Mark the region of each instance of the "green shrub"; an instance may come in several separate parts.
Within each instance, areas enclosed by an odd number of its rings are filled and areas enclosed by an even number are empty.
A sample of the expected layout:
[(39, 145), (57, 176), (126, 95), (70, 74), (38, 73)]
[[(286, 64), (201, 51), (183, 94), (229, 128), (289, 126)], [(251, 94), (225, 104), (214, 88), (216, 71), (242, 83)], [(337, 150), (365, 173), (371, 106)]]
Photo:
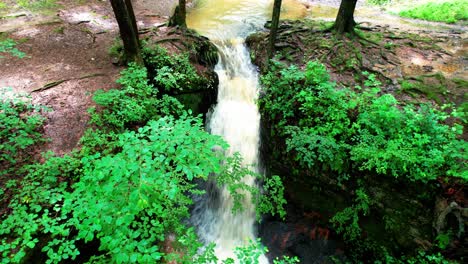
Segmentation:
[(126, 132), (119, 136), (119, 147), (123, 150), (118, 154), (101, 157), (97, 155), (83, 158), (83, 174), (74, 189), (71, 199), (64, 204), (64, 210), (73, 215), (78, 222), (76, 226), (78, 233), (77, 238), (89, 241), (98, 237), (100, 241), (100, 249), (109, 252), (109, 258), (118, 263), (136, 262), (145, 263), (158, 261), (163, 254), (158, 244), (162, 243), (168, 233), (174, 233), (181, 237), (187, 231), (181, 221), (188, 216), (188, 207), (191, 203), (190, 194), (194, 189), (193, 179), (199, 178), (206, 179), (210, 173), (219, 172), (222, 156), (210, 149), (216, 145), (226, 146), (219, 137), (208, 135), (202, 128), (199, 120), (185, 116), (178, 120), (169, 117), (149, 122), (147, 126), (141, 128), (136, 132)]
[(145, 63), (148, 67), (149, 77), (156, 87), (162, 91), (171, 94), (177, 94), (183, 91), (197, 90), (201, 88), (199, 87), (206, 88), (207, 79), (199, 75), (194, 67), (189, 60), (188, 54), (182, 54), (172, 55), (165, 49), (157, 45), (149, 48), (147, 45), (143, 50), (143, 54)]
[[(275, 147), (272, 159), (282, 160), (282, 165), (292, 168), (292, 176), (301, 181), (309, 181), (303, 176), (330, 177), (329, 183), (353, 195), (355, 200), (345, 208), (341, 210), (330, 220), (336, 230), (347, 242), (354, 246), (350, 256), (360, 259), (371, 252), (378, 258), (381, 246), (377, 245), (375, 240), (363, 236), (361, 226), (361, 218), (380, 208), (372, 203), (375, 195), (363, 179), (367, 177), (387, 177), (391, 180), (397, 177), (399, 183), (403, 184), (417, 181), (422, 184), (431, 184), (430, 181), (440, 178), (447, 180), (452, 177), (463, 182), (468, 180), (466, 168), (466, 151), (468, 144), (459, 138), (463, 132), (461, 123), (465, 122), (463, 111), (452, 109), (451, 113), (435, 109), (429, 104), (414, 105), (401, 103), (389, 94), (382, 95), (379, 88), (380, 84), (373, 74), (363, 73), (367, 78), (364, 82), (364, 87), (347, 88), (338, 86), (331, 81), (325, 66), (317, 62), (308, 62), (303, 71), (294, 65), (288, 66), (272, 61), (270, 70), (261, 78), (264, 88), (264, 94), (259, 100), (260, 109), (265, 120), (270, 126), (270, 131)], [(427, 255), (427, 259), (440, 259), (432, 255)], [(415, 263), (409, 261), (393, 263)]]
[(316, 62), (309, 62), (303, 72), (295, 66), (285, 67), (278, 63), (273, 63), (273, 69), (261, 78), (266, 90), (266, 95), (259, 100), (261, 109), (268, 117), (273, 125), (272, 134), (285, 138), (287, 156), (291, 155), (303, 168), (318, 172), (332, 172), (341, 175), (365, 171), (413, 180), (429, 181), (438, 177), (453, 176), (468, 179), (464, 165), (466, 158), (464, 151), (468, 145), (465, 141), (456, 139), (462, 134), (462, 127), (456, 124), (452, 126), (443, 123), (450, 116), (427, 105), (415, 106), (403, 106), (391, 95), (379, 96), (379, 84), (371, 74), (365, 83), (366, 87), (360, 93), (348, 88), (338, 88), (331, 82), (324, 66)]
[(423, 4), (410, 9), (401, 11), (398, 15), (405, 17), (427, 20), (432, 21), (437, 21), (441, 22), (454, 23), (458, 21), (468, 20), (468, 0), (443, 0), (441, 1), (434, 1)]
[[(16, 42), (13, 40), (11, 39), (8, 39), (0, 41), (0, 54), (2, 53), (8, 53), (12, 55), (13, 56), (20, 58), (23, 58), (27, 55), (23, 52), (19, 51), (16, 47)], [(3, 58), (5, 58), (1, 55), (0, 55), (0, 59)]]
[(351, 241), (355, 241), (359, 239), (361, 235), (361, 229), (359, 225), (359, 221), (360, 215), (366, 216), (369, 212), (369, 207), (370, 201), (369, 197), (365, 192), (363, 188), (356, 189), (356, 197), (353, 206), (345, 208), (344, 210), (337, 213), (331, 220), (332, 223), (336, 229), (336, 232), (343, 234), (346, 239)]
[(143, 125), (149, 120), (154, 119), (166, 115), (180, 114), (184, 107), (175, 98), (167, 96), (159, 96), (158, 90), (148, 83), (147, 69), (132, 63), (128, 68), (121, 72), (121, 77), (116, 82), (122, 85), (121, 89), (112, 89), (108, 91), (98, 90), (92, 99), (100, 106), (104, 107), (101, 113), (96, 113), (95, 107), (90, 110), (92, 114), (91, 123), (95, 124), (99, 126), (111, 127), (120, 131), (129, 126)]
[[(200, 253), (202, 245), (197, 239), (194, 230), (186, 225), (193, 195), (204, 193), (197, 188), (196, 181), (206, 181), (210, 174), (216, 173), (219, 184), (227, 185), (238, 205), (235, 210), (241, 210), (240, 201), (245, 198), (245, 191), (251, 191), (252, 202), (257, 204), (260, 212), (276, 213), (283, 217), (284, 189), (279, 178), (264, 179), (266, 195), (260, 196), (260, 191), (241, 182), (244, 175), (260, 176), (241, 166), (242, 161), (239, 155), (226, 159), (223, 151), (213, 151), (214, 147), (224, 151), (228, 146), (221, 137), (209, 134), (202, 128), (202, 119), (184, 111), (176, 99), (167, 95), (161, 95), (148, 81), (146, 68), (131, 64), (118, 81), (122, 86), (121, 90), (99, 91), (94, 97), (100, 108), (91, 110), (91, 122), (100, 129), (89, 129), (82, 140), (83, 148), (63, 157), (55, 157), (51, 154), (46, 155), (44, 163), (28, 166), (24, 171), (24, 177), (19, 183), (13, 182), (7, 183), (13, 194), (9, 204), (10, 212), (0, 216), (0, 249), (1, 263), (26, 263), (31, 261), (31, 251), (42, 251), (48, 263), (74, 262), (82, 253), (82, 245), (99, 244), (99, 255), (91, 255), (88, 263), (156, 263), (165, 260), (174, 260), (178, 263), (210, 263), (215, 257), (209, 247)], [(257, 255), (258, 250), (249, 246), (245, 249), (240, 249), (241, 257), (249, 260)], [(169, 254), (162, 248), (171, 234), (176, 238), (171, 245), (176, 252)], [(293, 259), (286, 258), (283, 263), (292, 263)], [(24, 119), (28, 115), (18, 115)]]
[(46, 109), (40, 106), (36, 106), (31, 103), (31, 98), (23, 94), (15, 94), (9, 89), (2, 88), (0, 91), (0, 176), (6, 171), (2, 171), (10, 166), (13, 166), (22, 160), (17, 160), (21, 157), (22, 151), (35, 144), (44, 141), (42, 134), (39, 130), (44, 122), (44, 117), (40, 115), (40, 111)]
[(409, 179), (426, 181), (436, 179), (437, 177), (454, 176), (467, 180), (468, 176), (461, 162), (467, 158), (463, 153), (467, 146), (466, 142), (456, 139), (462, 132), (462, 126), (456, 125), (451, 127), (442, 123), (447, 119), (447, 115), (426, 105), (422, 105), (418, 108), (409, 104), (401, 110), (395, 98), (390, 95), (385, 95), (376, 99), (360, 114), (356, 123), (359, 133), (356, 139), (356, 144), (351, 151), (351, 159), (361, 165), (359, 169), (373, 170), (382, 174), (390, 174), (395, 177), (405, 177)]
[(27, 166), (26, 175), (16, 187), (16, 192), (8, 207), (12, 210), (10, 214), (2, 216), (0, 223), (0, 249), (1, 263), (22, 263), (29, 252), (42, 243), (41, 238), (48, 234), (52, 239), (42, 246), (42, 250), (47, 253), (49, 259), (48, 263), (56, 263), (64, 259), (74, 259), (79, 253), (71, 240), (62, 239), (72, 235), (70, 231), (71, 225), (69, 218), (62, 210), (63, 203), (69, 193), (69, 182), (79, 174), (80, 161), (69, 156), (63, 157), (47, 157), (46, 163)]

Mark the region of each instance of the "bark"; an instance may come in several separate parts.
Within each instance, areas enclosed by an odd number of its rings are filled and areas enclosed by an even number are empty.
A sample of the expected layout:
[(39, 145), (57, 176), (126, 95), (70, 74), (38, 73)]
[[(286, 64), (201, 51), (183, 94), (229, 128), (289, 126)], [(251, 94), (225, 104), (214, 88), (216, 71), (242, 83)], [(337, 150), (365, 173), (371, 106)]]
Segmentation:
[(140, 45), (137, 26), (136, 21), (131, 2), (131, 0), (110, 0), (113, 9), (119, 28), (121, 38), (123, 42), (125, 54), (128, 61), (132, 61), (142, 65), (143, 61), (141, 54)]
[(272, 58), (274, 51), (274, 46), (276, 39), (279, 22), (282, 0), (275, 0), (274, 3), (273, 9), (272, 22), (270, 31), (270, 35), (268, 48), (267, 53), (267, 60), (269, 60)]
[(179, 4), (176, 8), (173, 15), (170, 20), (169, 25), (172, 26), (179, 26), (183, 28), (185, 28), (187, 27), (186, 22), (186, 0), (179, 0)]
[(354, 13), (357, 1), (358, 0), (342, 0), (340, 6), (335, 22), (333, 29), (337, 34), (350, 33), (354, 33), (354, 28), (356, 24), (354, 20)]

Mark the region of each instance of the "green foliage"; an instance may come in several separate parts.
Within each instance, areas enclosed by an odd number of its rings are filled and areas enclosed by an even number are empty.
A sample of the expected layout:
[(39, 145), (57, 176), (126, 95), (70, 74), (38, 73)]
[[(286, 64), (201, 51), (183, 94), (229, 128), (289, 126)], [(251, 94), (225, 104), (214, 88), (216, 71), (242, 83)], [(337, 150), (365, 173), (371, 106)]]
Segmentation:
[[(178, 263), (212, 263), (216, 258), (212, 246), (207, 246), (203, 252), (193, 229), (186, 226), (193, 195), (204, 193), (196, 187), (196, 182), (206, 180), (210, 174), (217, 174), (219, 183), (228, 186), (237, 202), (237, 210), (241, 210), (241, 200), (251, 197), (253, 203), (258, 204), (259, 212), (272, 212), (284, 217), (284, 189), (278, 176), (265, 179), (241, 165), (242, 161), (239, 155), (226, 159), (223, 153), (229, 147), (220, 137), (208, 134), (203, 128), (201, 119), (183, 111), (183, 107), (175, 98), (164, 94), (149, 83), (146, 69), (131, 63), (118, 81), (122, 88), (96, 92), (94, 99), (99, 106), (90, 110), (92, 123), (96, 128), (89, 129), (81, 140), (82, 148), (65, 157), (54, 157), (52, 153), (44, 156), (45, 163), (31, 165), (15, 172), (24, 177), (19, 181), (9, 181), (6, 186), (11, 190), (9, 207), (12, 212), (0, 216), (0, 247), (1, 263), (30, 263), (31, 251), (42, 251), (47, 257), (46, 263), (74, 262), (82, 252), (82, 245), (99, 244), (100, 256), (91, 256), (89, 263), (155, 263), (163, 260), (173, 260)], [(2, 149), (9, 149), (1, 158), (5, 159), (13, 157), (15, 152), (37, 142), (40, 134), (35, 132), (43, 119), (36, 114), (27, 114), (26, 111), (40, 111), (22, 97), (9, 98), (4, 95), (0, 112), (2, 123)], [(242, 183), (242, 178), (247, 177), (260, 177), (265, 183), (264, 192), (271, 194), (271, 198), (261, 195), (258, 189)], [(238, 251), (239, 257), (248, 261), (256, 257), (263, 247), (256, 249), (252, 246)], [(169, 253), (162, 249), (169, 240), (174, 251)]]
[(68, 217), (62, 210), (63, 202), (68, 194), (68, 181), (76, 177), (79, 171), (80, 161), (69, 156), (59, 157), (52, 157), (48, 156), (45, 163), (31, 165), (26, 167), (27, 174), (16, 188), (17, 192), (14, 196), (9, 206), (13, 211), (0, 222), (0, 254), (2, 258), (2, 263), (21, 263), (31, 249), (39, 245), (41, 238), (45, 235), (50, 235), (52, 239), (42, 244), (42, 251), (47, 253), (49, 259), (48, 263), (55, 263), (65, 259), (74, 259), (79, 253), (73, 244), (73, 240), (67, 241), (67, 237), (71, 235), (70, 230), (71, 225), (68, 221)]
[(13, 166), (20, 161), (19, 159), (23, 151), (34, 144), (44, 141), (39, 130), (44, 121), (44, 117), (40, 115), (40, 111), (45, 108), (38, 106), (36, 106), (31, 103), (31, 98), (24, 94), (14, 94), (8, 89), (2, 88), (0, 91), (0, 175), (5, 173), (4, 169), (9, 166)]
[(351, 241), (355, 241), (360, 238), (361, 234), (361, 229), (359, 225), (359, 214), (366, 215), (369, 213), (369, 207), (370, 201), (369, 197), (362, 188), (356, 189), (356, 197), (353, 206), (345, 208), (344, 210), (336, 214), (331, 220), (337, 232), (342, 234), (347, 240)]
[[(280, 176), (273, 176), (266, 178), (262, 175), (253, 171), (249, 168), (242, 165), (242, 159), (239, 153), (235, 153), (232, 157), (227, 157), (227, 163), (230, 166), (224, 166), (222, 171), (216, 176), (215, 180), (218, 186), (225, 186), (232, 196), (233, 202), (233, 213), (244, 210), (242, 206), (246, 202), (256, 204), (256, 212), (257, 220), (260, 220), (262, 214), (270, 214), (274, 215), (278, 214), (279, 217), (284, 218), (286, 214), (283, 206), (287, 203), (284, 197), (284, 188)], [(248, 177), (263, 181), (263, 195), (260, 189), (255, 185), (249, 185), (243, 181), (244, 177)]]
[(441, 233), (436, 236), (435, 240), (437, 244), (437, 248), (438, 247), (443, 250), (446, 249), (446, 248), (450, 243), (452, 235), (452, 232), (450, 231), (446, 233)]
[[(382, 95), (379, 88), (381, 84), (374, 75), (364, 72), (364, 87), (337, 87), (335, 83), (331, 82), (325, 66), (317, 62), (308, 62), (303, 71), (294, 65), (288, 66), (272, 61), (270, 70), (261, 78), (265, 92), (259, 100), (260, 109), (270, 126), (271, 136), (275, 138), (274, 159), (285, 161), (280, 165), (292, 168), (292, 175), (304, 181), (304, 176), (329, 177), (330, 184), (336, 183), (336, 189), (345, 188), (355, 196), (352, 203), (334, 216), (331, 221), (336, 231), (342, 235), (346, 241), (354, 246), (352, 254), (356, 255), (380, 251), (374, 239), (362, 237), (361, 218), (371, 213), (373, 207), (379, 209), (379, 205), (372, 203), (375, 193), (368, 191), (362, 180), (363, 177), (387, 177), (391, 180), (397, 178), (401, 184), (417, 181), (422, 184), (427, 184), (436, 179), (454, 177), (465, 182), (468, 178), (466, 167), (466, 153), (467, 143), (459, 138), (463, 133), (462, 125), (464, 121), (463, 109), (452, 109), (452, 105), (438, 110), (427, 104), (415, 105), (403, 104), (389, 94)], [(388, 229), (395, 229), (400, 223), (393, 223), (384, 213), (383, 218)]]
[[(14, 40), (7, 38), (9, 39), (7, 39), (0, 41), (0, 54), (5, 53), (8, 53), (12, 55), (13, 56), (20, 58), (23, 58), (27, 55), (23, 52), (19, 51), (16, 47), (16, 43)], [(0, 59), (5, 57), (1, 55), (0, 55)]]
[(171, 55), (167, 50), (159, 46), (155, 46), (151, 47), (147, 46), (143, 50), (143, 55), (145, 63), (148, 67), (151, 81), (158, 89), (172, 94), (176, 94), (182, 91), (196, 90), (200, 87), (207, 88), (203, 86), (207, 83), (206, 78), (199, 75), (189, 60), (188, 54)]
[(100, 90), (95, 93), (93, 99), (96, 103), (105, 108), (98, 114), (94, 108), (90, 109), (91, 115), (91, 123), (100, 126), (110, 127), (121, 131), (126, 127), (138, 125), (144, 125), (149, 119), (156, 119), (161, 116), (168, 115), (180, 114), (183, 107), (175, 98), (163, 95), (159, 97), (158, 90), (148, 83), (147, 70), (133, 63), (121, 73), (121, 78), (116, 81), (122, 85), (121, 89), (112, 89), (108, 91), (104, 91)]
[(184, 116), (178, 120), (168, 117), (149, 122), (147, 126), (141, 128), (136, 132), (125, 132), (119, 136), (118, 144), (122, 151), (116, 154), (102, 157), (98, 154), (81, 159), (84, 166), (80, 181), (73, 186), (74, 190), (70, 198), (64, 205), (65, 212), (71, 213), (78, 222), (76, 226), (78, 233), (77, 238), (89, 241), (98, 237), (100, 241), (100, 250), (109, 251), (109, 258), (118, 263), (136, 262), (145, 263), (159, 260), (163, 254), (157, 244), (165, 240), (165, 235), (172, 232), (182, 236), (187, 229), (182, 225), (182, 219), (188, 216), (188, 206), (192, 202), (189, 195), (194, 189), (193, 179), (199, 178), (206, 179), (210, 173), (219, 172), (222, 156), (210, 149), (215, 146), (226, 146), (220, 138), (207, 134), (202, 128), (199, 120), (188, 116)]
[(401, 11), (398, 15), (405, 17), (428, 20), (431, 21), (437, 21), (450, 23), (454, 23), (458, 21), (468, 20), (468, 0), (443, 0), (441, 1), (432, 1), (415, 7), (411, 9)]
[[(238, 247), (233, 251), (236, 257), (236, 261), (230, 258), (223, 261), (222, 264), (232, 264), (236, 263), (243, 264), (259, 264), (259, 257), (267, 253), (268, 249), (262, 245), (261, 240), (257, 239), (256, 241), (251, 241), (246, 245), (242, 247)], [(285, 256), (281, 258), (277, 258), (272, 262), (275, 264), (290, 264), (299, 263), (298, 257), (291, 257)]]
[(273, 67), (262, 79), (267, 94), (259, 100), (261, 109), (268, 117), (273, 125), (272, 135), (277, 135), (285, 138), (286, 154), (292, 156), (302, 168), (312, 171), (337, 173), (339, 177), (349, 174), (358, 174), (362, 171), (374, 172), (378, 174), (414, 180), (429, 181), (438, 177), (453, 176), (468, 179), (464, 169), (466, 142), (456, 138), (462, 134), (462, 126), (457, 124), (450, 126), (443, 123), (450, 115), (426, 105), (415, 106), (411, 105), (403, 106), (390, 94), (379, 96), (379, 83), (375, 76), (367, 74), (364, 88), (357, 87), (360, 92), (347, 88), (338, 88), (331, 82), (324, 66), (317, 62), (309, 62), (303, 72), (295, 66), (286, 67), (278, 63), (272, 63)]
[(463, 152), (466, 147), (466, 142), (457, 140), (457, 136), (462, 134), (462, 128), (459, 124), (452, 127), (441, 124), (449, 116), (426, 105), (422, 105), (417, 109), (413, 106), (409, 105), (399, 110), (395, 97), (389, 95), (385, 95), (374, 100), (357, 119), (356, 126), (359, 130), (359, 135), (356, 140), (356, 144), (351, 151), (351, 159), (359, 163), (362, 170), (374, 170), (378, 173), (385, 174), (390, 174), (395, 177), (406, 177), (412, 180), (428, 181), (441, 176), (455, 176), (468, 179), (460, 160), (466, 159)]
[(375, 5), (384, 5), (389, 3), (393, 0), (367, 0), (367, 2)]
[(57, 7), (57, 0), (15, 0), (16, 4), (20, 7), (25, 9), (34, 10), (34, 11), (39, 10), (48, 9)]
[(108, 53), (111, 57), (112, 56), (120, 58), (122, 55), (123, 57), (123, 45), (122, 41), (120, 37), (116, 37), (118, 38), (115, 38), (111, 46), (112, 47), (109, 47)]
[(401, 256), (397, 258), (387, 254), (386, 253), (383, 259), (375, 262), (377, 264), (433, 264), (454, 264), (458, 262), (448, 260), (440, 253), (433, 253), (433, 254), (422, 251), (420, 251), (414, 256)]

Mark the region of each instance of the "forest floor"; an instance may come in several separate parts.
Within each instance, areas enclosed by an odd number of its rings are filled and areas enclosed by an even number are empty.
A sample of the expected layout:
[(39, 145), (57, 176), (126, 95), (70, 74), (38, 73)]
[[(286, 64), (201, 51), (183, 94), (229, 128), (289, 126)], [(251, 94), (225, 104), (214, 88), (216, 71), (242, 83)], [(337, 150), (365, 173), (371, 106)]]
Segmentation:
[[(90, 1), (63, 0), (58, 2), (59, 6), (38, 11), (6, 9), (0, 9), (0, 40), (11, 38), (18, 43), (17, 48), (26, 53), (26, 57), (21, 59), (8, 55), (0, 59), (0, 87), (11, 87), (16, 92), (30, 93), (35, 103), (46, 105), (54, 111), (46, 113), (45, 137), (52, 139), (40, 151), (52, 150), (60, 156), (75, 148), (86, 127), (88, 119), (87, 109), (93, 105), (92, 98), (93, 92), (99, 89), (108, 89), (116, 87), (115, 81), (123, 67), (117, 65), (108, 51), (118, 35), (118, 30), (109, 1), (88, 0)], [(467, 26), (426, 22), (400, 18), (390, 14), (379, 8), (359, 5), (356, 14), (356, 20), (369, 27), (398, 32), (409, 32), (430, 38), (429, 43), (436, 43), (441, 49), (436, 52), (431, 49), (416, 46), (399, 50), (395, 54), (399, 59), (400, 67), (415, 74), (434, 73), (440, 72), (445, 76), (467, 80), (468, 56)], [(151, 1), (135, 0), (135, 11), (140, 29), (161, 25), (167, 20), (167, 11), (174, 0), (160, 1), (160, 7), (154, 6)], [(307, 0), (303, 1), (308, 8), (307, 17), (314, 19), (333, 20), (340, 1), (334, 0)], [(156, 14), (158, 7), (160, 12)]]
[[(1, 14), (0, 25), (0, 35), (2, 39), (11, 38), (18, 42), (17, 48), (27, 54), (24, 59), (8, 56), (0, 60), (0, 87), (11, 87), (16, 92), (31, 93), (34, 103), (48, 106), (52, 111), (46, 113), (47, 120), (44, 129), (46, 137), (51, 139), (41, 151), (51, 150), (60, 155), (70, 152), (77, 144), (85, 129), (88, 120), (87, 109), (93, 105), (92, 96), (93, 92), (100, 89), (108, 89), (116, 87), (115, 81), (123, 68), (116, 63), (109, 53), (109, 48), (113, 45), (118, 34), (118, 30), (109, 1), (90, 0), (81, 5), (76, 1), (61, 1), (58, 8), (36, 11), (23, 10), (7, 14)], [(141, 6), (136, 4), (136, 13), (140, 29), (161, 24), (166, 20), (162, 17), (154, 16)]]

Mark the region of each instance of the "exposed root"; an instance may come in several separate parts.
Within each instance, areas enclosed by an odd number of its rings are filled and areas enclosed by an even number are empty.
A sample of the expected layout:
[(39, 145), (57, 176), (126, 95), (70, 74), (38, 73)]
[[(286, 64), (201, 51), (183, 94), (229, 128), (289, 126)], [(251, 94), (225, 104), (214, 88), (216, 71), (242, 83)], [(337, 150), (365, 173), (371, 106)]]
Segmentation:
[(76, 78), (64, 79), (50, 82), (41, 87), (33, 89), (30, 93), (37, 92), (41, 92), (50, 89), (59, 85), (65, 82), (73, 80), (79, 80), (96, 77), (99, 76), (105, 76), (105, 74), (100, 73), (96, 73), (94, 74), (90, 74), (82, 76)]

